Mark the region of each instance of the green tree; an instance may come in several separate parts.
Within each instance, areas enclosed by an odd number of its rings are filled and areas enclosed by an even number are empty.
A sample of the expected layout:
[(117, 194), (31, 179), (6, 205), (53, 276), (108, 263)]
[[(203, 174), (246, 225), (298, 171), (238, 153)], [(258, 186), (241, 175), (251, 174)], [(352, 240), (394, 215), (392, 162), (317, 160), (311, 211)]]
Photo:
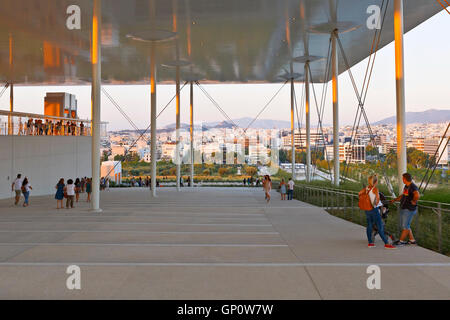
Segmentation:
[(125, 157), (121, 155), (118, 155), (114, 156), (114, 161), (123, 161), (121, 162), (125, 161)]
[(375, 156), (377, 155), (377, 151), (376, 147), (373, 146), (369, 144), (369, 145), (366, 146), (366, 155)]
[(108, 153), (105, 149), (102, 154), (102, 161), (108, 161)]

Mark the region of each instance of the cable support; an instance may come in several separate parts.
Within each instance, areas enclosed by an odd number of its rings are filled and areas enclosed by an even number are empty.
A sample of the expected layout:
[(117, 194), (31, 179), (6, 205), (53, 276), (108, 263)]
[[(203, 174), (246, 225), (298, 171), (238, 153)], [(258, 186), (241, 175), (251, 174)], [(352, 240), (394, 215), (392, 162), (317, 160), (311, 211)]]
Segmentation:
[(195, 82), (205, 95), (222, 114), (229, 122), (233, 124), (234, 127), (239, 128), (239, 127), (228, 115), (213, 98), (200, 84), (198, 81), (195, 81)]
[(275, 98), (290, 79), (289, 79), (284, 82), (284, 83), (279, 89), (271, 98), (265, 105), (262, 109), (256, 116), (247, 126), (244, 130), (244, 134), (250, 127), (264, 111)]
[[(367, 128), (369, 132), (370, 138), (374, 146), (376, 145), (375, 138), (366, 113), (364, 107), (365, 100), (366, 98), (369, 85), (376, 56), (373, 57), (370, 73), (367, 79), (367, 83), (365, 92), (361, 92), (361, 95), (360, 95), (354, 78), (346, 55), (341, 41), (336, 31), (334, 31), (339, 45), (340, 50), (343, 56), (343, 59), (346, 65), (352, 84), (354, 90), (359, 104), (358, 106), (366, 123)], [(379, 160), (383, 170), (383, 174), (387, 185), (391, 193), (395, 195), (391, 184), (387, 176), (386, 169), (380, 156), (378, 148), (376, 149), (377, 153), (378, 160)], [(381, 33), (383, 29), (388, 4), (389, 0), (387, 2), (382, 22), (380, 31), (378, 37), (377, 45), (375, 50), (375, 54), (376, 54), (381, 36)], [(353, 147), (356, 139), (354, 139), (352, 146)], [(383, 0), (383, 5), (384, 3), (385, 0)], [(366, 68), (366, 73), (368, 70)], [(359, 122), (358, 125), (359, 128)]]
[(0, 98), (2, 97), (5, 91), (6, 91), (10, 84), (7, 82), (6, 82), (5, 86), (3, 88), (0, 93)]
[[(144, 135), (146, 133), (151, 129), (151, 122), (150, 124), (146, 129), (141, 132), (140, 136), (136, 139), (134, 141), (129, 149), (125, 151), (125, 157), (128, 153), (128, 150), (132, 148), (136, 145), (137, 141), (139, 141)], [(176, 93), (160, 112), (157, 116), (157, 120), (164, 110), (166, 110), (171, 103), (176, 97)], [(106, 176), (107, 177), (109, 177), (112, 171), (115, 170), (115, 169), (118, 164), (117, 162), (110, 170)], [(180, 88), (180, 93), (181, 91), (188, 82), (184, 82), (186, 83)]]
[(450, 12), (447, 8), (448, 5), (449, 6), (450, 6), (450, 5), (449, 1), (448, 3), (447, 0), (443, 0), (442, 1), (446, 1), (445, 2), (447, 5), (447, 6), (445, 6), (440, 0), (436, 0), (447, 12), (448, 13), (450, 14)]
[[(440, 155), (439, 160), (436, 161), (436, 157), (441, 147), (443, 141), (444, 141), (450, 126), (450, 121), (439, 144), (434, 154), (431, 159), (433, 159), (435, 160), (435, 164), (433, 170), (433, 171), (431, 174), (430, 179), (434, 172), (435, 168), (439, 162), (441, 157), (442, 157), (442, 154)], [(427, 165), (427, 170), (421, 181), (420, 185), (419, 186), (419, 190), (420, 192), (423, 183), (427, 177), (429, 171), (431, 166), (431, 163)], [(428, 180), (426, 184), (425, 189), (428, 184), (429, 180)], [(442, 149), (445, 150), (445, 149), (446, 148)], [(448, 140), (447, 143), (448, 145)]]
[[(297, 119), (299, 132), (300, 136), (300, 148), (303, 149), (302, 135), (301, 133), (302, 123), (301, 125), (298, 109), (297, 100), (296, 96), (295, 85), (293, 89), (294, 99), (294, 105), (296, 112)], [(300, 113), (302, 116), (303, 109), (304, 95), (306, 86), (304, 84), (302, 92), (301, 106), (300, 109), (301, 109)], [(295, 125), (294, 127), (294, 152), (295, 150)], [(304, 166), (305, 178), (306, 176), (306, 167)]]
[[(323, 113), (321, 116), (319, 106), (315, 90), (314, 83), (311, 83), (312, 90), (316, 108), (316, 112), (318, 113), (318, 126), (316, 135), (315, 146), (315, 154), (317, 159), (317, 154), (319, 138), (319, 130), (320, 132), (320, 136), (322, 139), (322, 143), (324, 147), (324, 156), (327, 162), (327, 165), (329, 169), (330, 179), (332, 179), (331, 170), (331, 166), (327, 155), (326, 148), (326, 144), (324, 136), (322, 119)], [(307, 71), (310, 75), (311, 80), (312, 78), (312, 73), (309, 65), (308, 63)], [(315, 173), (315, 168), (314, 170), (314, 175)]]

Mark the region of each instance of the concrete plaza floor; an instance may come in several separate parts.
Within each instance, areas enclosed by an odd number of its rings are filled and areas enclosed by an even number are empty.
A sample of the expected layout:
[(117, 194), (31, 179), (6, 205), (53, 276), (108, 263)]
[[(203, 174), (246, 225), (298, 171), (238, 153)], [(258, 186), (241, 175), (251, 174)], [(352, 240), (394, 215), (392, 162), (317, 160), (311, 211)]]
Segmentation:
[[(377, 239), (376, 248), (368, 249), (364, 228), (330, 215), (322, 209), (297, 201), (281, 201), (278, 193), (272, 191), (272, 202), (266, 204), (262, 190), (253, 188), (183, 188), (181, 192), (166, 187), (158, 189), (158, 198), (151, 199), (148, 189), (113, 189), (101, 193), (101, 213), (89, 212), (84, 193), (74, 209), (56, 209), (56, 201), (51, 197), (31, 197), (30, 207), (13, 206), (11, 200), (0, 200), (0, 299), (450, 299), (450, 258), (417, 246), (402, 247), (395, 250), (384, 250), (381, 240)], [(81, 290), (69, 290), (66, 285), (67, 269), (72, 264), (81, 268)], [(381, 289), (368, 290), (368, 265), (378, 265), (381, 270)]]

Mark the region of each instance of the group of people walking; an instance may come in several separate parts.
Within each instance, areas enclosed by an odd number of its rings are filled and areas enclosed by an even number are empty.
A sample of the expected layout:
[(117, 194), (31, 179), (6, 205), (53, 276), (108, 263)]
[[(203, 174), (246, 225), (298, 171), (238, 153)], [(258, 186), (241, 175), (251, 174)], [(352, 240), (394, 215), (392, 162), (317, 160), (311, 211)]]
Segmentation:
[(74, 201), (79, 202), (80, 193), (87, 192), (87, 202), (91, 202), (92, 184), (92, 179), (85, 177), (83, 178), (76, 178), (75, 183), (72, 179), (68, 179), (66, 185), (64, 178), (61, 178), (55, 187), (57, 191), (56, 190), (55, 198), (57, 201), (57, 209), (62, 209), (64, 199), (66, 199), (66, 209), (74, 208)]
[(286, 193), (287, 195), (287, 200), (291, 200), (293, 199), (293, 195), (294, 189), (295, 184), (291, 177), (289, 180), (287, 184), (284, 179), (281, 180), (279, 188), (281, 196), (281, 200), (286, 200)]
[(29, 206), (29, 198), (32, 188), (27, 177), (22, 178), (22, 174), (18, 174), (16, 178), (13, 182), (11, 187), (13, 192), (15, 192), (15, 203), (16, 207), (19, 204), (20, 200), (21, 194), (23, 194), (24, 198), (23, 208)]

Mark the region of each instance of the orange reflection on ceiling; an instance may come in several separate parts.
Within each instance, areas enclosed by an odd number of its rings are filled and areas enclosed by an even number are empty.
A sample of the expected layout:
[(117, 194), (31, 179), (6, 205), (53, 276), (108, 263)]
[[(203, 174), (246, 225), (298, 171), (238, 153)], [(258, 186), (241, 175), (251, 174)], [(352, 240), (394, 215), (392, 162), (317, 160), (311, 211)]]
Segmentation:
[(60, 48), (53, 45), (49, 42), (44, 40), (43, 45), (44, 69), (45, 68), (59, 67), (60, 65)]

